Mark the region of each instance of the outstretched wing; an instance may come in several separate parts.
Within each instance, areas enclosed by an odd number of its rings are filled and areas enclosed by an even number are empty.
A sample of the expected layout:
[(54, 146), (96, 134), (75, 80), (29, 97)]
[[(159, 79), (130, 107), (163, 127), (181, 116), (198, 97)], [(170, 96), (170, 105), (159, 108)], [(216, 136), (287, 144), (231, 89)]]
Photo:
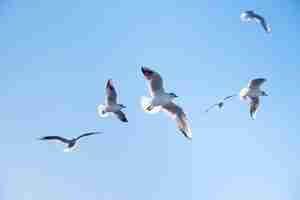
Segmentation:
[(39, 138), (39, 140), (46, 140), (55, 141), (59, 142), (67, 144), (65, 143), (69, 143), (69, 140), (65, 138), (58, 136), (47, 136)]
[(251, 99), (250, 106), (250, 115), (252, 119), (255, 119), (255, 116), (259, 106), (259, 97), (251, 97), (253, 98), (249, 98)]
[(102, 134), (102, 132), (87, 132), (89, 133), (85, 133), (77, 137), (76, 140), (78, 140), (83, 137), (94, 135), (98, 134)]
[(117, 119), (119, 119), (123, 122), (128, 122), (128, 121), (125, 114), (120, 110), (116, 112), (113, 113), (119, 118)]
[(257, 79), (253, 79), (249, 81), (248, 86), (249, 88), (254, 89), (258, 89), (265, 81), (266, 83), (266, 79), (264, 78), (255, 78)]
[(269, 33), (271, 32), (271, 28), (270, 25), (267, 24), (265, 19), (261, 16), (257, 14), (254, 14), (254, 17), (257, 22), (260, 23), (266, 32)]
[(164, 106), (163, 105), (163, 110), (171, 116), (171, 118), (175, 120), (179, 129), (184, 135), (187, 138), (191, 140), (192, 138), (192, 133), (189, 125), (187, 119), (186, 115), (181, 107), (178, 106), (174, 103), (172, 102), (168, 104)]
[(151, 69), (146, 67), (142, 67), (141, 69), (143, 74), (144, 74), (145, 78), (150, 81), (150, 83), (149, 87), (151, 96), (156, 96), (154, 95), (159, 94), (164, 93), (163, 82), (163, 81), (159, 73), (156, 72)]
[(205, 110), (205, 112), (207, 112), (213, 108), (217, 106), (220, 108), (223, 107), (223, 102), (218, 102), (220, 103), (216, 103), (212, 105)]
[(110, 78), (107, 82), (106, 87), (106, 104), (109, 105), (113, 105), (117, 103), (117, 95), (116, 91), (114, 87), (111, 79)]

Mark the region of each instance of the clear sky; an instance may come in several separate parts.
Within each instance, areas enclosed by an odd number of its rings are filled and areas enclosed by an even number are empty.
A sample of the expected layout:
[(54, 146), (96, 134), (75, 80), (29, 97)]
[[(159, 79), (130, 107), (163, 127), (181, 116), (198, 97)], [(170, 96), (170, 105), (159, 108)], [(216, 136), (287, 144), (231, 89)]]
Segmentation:
[[(1, 135), (0, 200), (80, 200), (84, 199), (93, 200), (250, 200), (299, 200), (300, 171), (299, 96), (300, 78), (299, 2), (292, 0), (283, 1), (265, 0), (216, 1), (206, 0), (177, 1), (165, 0), (140, 1), (136, 0), (122, 1), (77, 0), (71, 1), (1, 0), (0, 7), (1, 40), (0, 51), (0, 109)], [(139, 104), (141, 96), (149, 94), (140, 68), (141, 64), (150, 67), (161, 73), (165, 80), (167, 90), (175, 93), (180, 97), (175, 101), (183, 106), (189, 118), (193, 133), (193, 141), (189, 142), (179, 133), (174, 122), (163, 113), (148, 115), (142, 111)], [(264, 77), (269, 80), (262, 86), (270, 96), (261, 99), (261, 107), (254, 122), (250, 119), (247, 105), (237, 99), (225, 105), (224, 110), (213, 110), (206, 115), (203, 110), (220, 98), (237, 92), (246, 85), (249, 78)], [(120, 103), (125, 104), (129, 123), (125, 125), (114, 118), (98, 118), (95, 107), (104, 101), (104, 86), (108, 78), (112, 78), (119, 95)], [(73, 153), (63, 153), (61, 146), (40, 142), (35, 139), (45, 135), (75, 136), (94, 129), (106, 133), (82, 140), (80, 151)], [(242, 24), (239, 17), (241, 11), (252, 9), (265, 16), (274, 31), (268, 35), (256, 23)]]

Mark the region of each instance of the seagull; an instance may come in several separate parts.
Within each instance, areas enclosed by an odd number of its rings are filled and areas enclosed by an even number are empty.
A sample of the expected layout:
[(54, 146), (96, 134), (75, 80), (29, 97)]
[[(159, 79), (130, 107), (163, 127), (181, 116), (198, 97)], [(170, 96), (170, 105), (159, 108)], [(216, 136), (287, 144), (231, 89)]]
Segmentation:
[(106, 87), (106, 94), (105, 105), (99, 105), (97, 108), (97, 109), (99, 116), (104, 117), (106, 117), (111, 113), (116, 116), (119, 117), (117, 118), (123, 122), (128, 122), (128, 121), (125, 114), (120, 110), (127, 107), (122, 104), (118, 104), (117, 101), (117, 95), (116, 91), (114, 87), (111, 79), (110, 78), (107, 82)]
[(231, 95), (224, 98), (220, 101), (212, 105), (204, 111), (207, 112), (212, 109), (212, 108), (217, 107), (220, 109), (223, 108), (225, 101), (229, 100), (238, 95), (235, 94), (233, 95)]
[(179, 129), (186, 138), (192, 140), (192, 133), (188, 123), (186, 115), (181, 107), (180, 107), (173, 102), (173, 98), (174, 99), (178, 97), (175, 93), (166, 93), (163, 86), (163, 81), (159, 73), (156, 72), (149, 68), (145, 67), (141, 67), (142, 72), (145, 77), (149, 82), (149, 88), (151, 97), (141, 97), (141, 104), (144, 111), (148, 113), (156, 113), (162, 110), (168, 114), (174, 120), (175, 120)]
[(103, 132), (87, 132), (89, 133), (85, 133), (75, 138), (69, 139), (59, 136), (47, 136), (39, 138), (39, 140), (45, 140), (54, 141), (62, 143), (66, 145), (66, 149), (65, 147), (64, 152), (69, 152), (75, 149), (77, 143), (80, 138), (97, 134), (101, 134)]
[(245, 22), (249, 22), (255, 20), (256, 22), (261, 24), (264, 29), (266, 33), (270, 33), (271, 31), (271, 26), (268, 24), (267, 24), (265, 19), (261, 16), (257, 14), (253, 11), (251, 10), (249, 10), (244, 12), (240, 15), (241, 21)]
[(261, 85), (265, 82), (268, 81), (264, 78), (257, 78), (249, 81), (248, 86), (242, 89), (239, 94), (241, 100), (250, 100), (250, 117), (253, 119), (255, 119), (256, 113), (258, 109), (259, 105), (259, 97), (262, 96), (268, 96), (268, 94), (264, 91), (260, 89)]

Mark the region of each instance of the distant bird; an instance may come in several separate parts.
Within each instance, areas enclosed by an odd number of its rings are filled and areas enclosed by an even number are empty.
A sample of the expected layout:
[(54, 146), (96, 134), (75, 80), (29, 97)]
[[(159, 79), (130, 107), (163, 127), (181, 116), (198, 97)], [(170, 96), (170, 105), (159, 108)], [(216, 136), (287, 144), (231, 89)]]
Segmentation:
[(258, 78), (250, 80), (247, 87), (242, 89), (239, 94), (240, 98), (243, 100), (250, 100), (250, 115), (252, 119), (255, 119), (255, 116), (259, 106), (259, 97), (262, 96), (268, 96), (268, 94), (264, 91), (261, 90), (260, 87), (266, 80), (265, 78)]
[(75, 138), (69, 139), (63, 138), (65, 137), (57, 136), (47, 136), (39, 138), (39, 140), (45, 140), (58, 142), (62, 143), (66, 145), (66, 149), (65, 147), (64, 152), (69, 152), (75, 149), (77, 145), (78, 140), (83, 137), (89, 136), (97, 134), (101, 134), (101, 132), (87, 132), (89, 133), (85, 133)]
[(271, 31), (271, 27), (262, 16), (257, 14), (253, 11), (251, 10), (249, 10), (244, 12), (240, 15), (241, 21), (245, 22), (249, 22), (254, 20), (255, 21), (258, 23), (262, 24), (261, 25), (264, 29), (266, 33), (270, 33)]
[(186, 115), (181, 107), (180, 107), (171, 101), (178, 96), (173, 93), (166, 93), (163, 86), (163, 81), (160, 75), (156, 72), (146, 67), (142, 67), (141, 69), (144, 76), (149, 82), (149, 88), (151, 97), (141, 97), (141, 104), (144, 111), (148, 113), (156, 113), (162, 110), (171, 116), (171, 118), (175, 120), (179, 129), (183, 134), (187, 138), (191, 140), (192, 138), (192, 133), (188, 123)]
[(212, 109), (212, 108), (217, 107), (220, 109), (224, 106), (225, 101), (229, 100), (238, 95), (235, 94), (233, 95), (231, 95), (224, 98), (220, 101), (212, 105), (204, 111), (207, 112)]
[(122, 104), (118, 104), (117, 101), (117, 95), (116, 91), (114, 87), (111, 79), (110, 78), (107, 82), (106, 87), (106, 94), (105, 105), (99, 105), (97, 108), (97, 109), (99, 116), (103, 117), (107, 117), (109, 114), (110, 113), (118, 117), (118, 119), (122, 121), (123, 122), (128, 122), (128, 121), (125, 114), (120, 110), (127, 107)]

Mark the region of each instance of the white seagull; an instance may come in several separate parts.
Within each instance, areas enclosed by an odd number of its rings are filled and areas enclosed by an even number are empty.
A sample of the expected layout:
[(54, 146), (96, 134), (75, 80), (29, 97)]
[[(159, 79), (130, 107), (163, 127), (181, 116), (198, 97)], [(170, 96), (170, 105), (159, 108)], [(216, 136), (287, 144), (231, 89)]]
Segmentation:
[(116, 116), (123, 122), (128, 122), (128, 121), (125, 114), (120, 110), (127, 107), (122, 104), (118, 104), (117, 101), (117, 94), (115, 89), (112, 83), (112, 81), (110, 78), (107, 82), (106, 87), (106, 92), (105, 105), (99, 105), (97, 108), (97, 109), (99, 116), (104, 117), (106, 117), (111, 113)]
[(43, 140), (54, 141), (62, 143), (66, 145), (66, 149), (65, 147), (64, 152), (69, 152), (73, 150), (77, 147), (77, 143), (80, 138), (88, 136), (97, 134), (101, 134), (101, 132), (87, 132), (89, 133), (85, 133), (75, 138), (69, 139), (59, 136), (47, 136), (39, 138), (39, 140)]
[(261, 24), (261, 25), (264, 29), (266, 33), (270, 33), (271, 31), (271, 26), (268, 24), (267, 23), (265, 19), (261, 16), (257, 14), (253, 11), (251, 10), (249, 10), (244, 12), (240, 15), (241, 21), (245, 22), (249, 22), (255, 20), (256, 22)]
[(268, 96), (268, 94), (264, 91), (260, 89), (260, 86), (267, 80), (264, 78), (257, 78), (249, 81), (248, 86), (244, 88), (240, 91), (239, 95), (242, 100), (250, 100), (250, 115), (252, 119), (255, 119), (255, 116), (259, 106), (259, 97), (262, 96)]
[(239, 94), (236, 94), (226, 97), (221, 101), (215, 104), (214, 104), (205, 111), (207, 112), (212, 108), (216, 106), (217, 106), (220, 108), (222, 108), (224, 106), (224, 102), (227, 100), (231, 99), (236, 96), (239, 96), (241, 100), (249, 100), (250, 102), (250, 117), (255, 120), (255, 116), (259, 106), (259, 97), (262, 96), (268, 96), (266, 92), (261, 90), (260, 87), (266, 80), (265, 78), (257, 78), (249, 81), (248, 86), (240, 90)]
[(148, 113), (156, 113), (162, 110), (164, 111), (171, 116), (171, 118), (175, 120), (179, 129), (184, 135), (187, 138), (191, 140), (192, 138), (192, 133), (188, 123), (186, 115), (181, 107), (172, 102), (175, 97), (176, 99), (177, 95), (173, 93), (166, 93), (163, 86), (163, 81), (160, 75), (156, 72), (146, 67), (142, 67), (141, 70), (145, 77), (149, 82), (149, 88), (151, 97), (142, 97), (141, 100), (141, 104), (144, 111)]

